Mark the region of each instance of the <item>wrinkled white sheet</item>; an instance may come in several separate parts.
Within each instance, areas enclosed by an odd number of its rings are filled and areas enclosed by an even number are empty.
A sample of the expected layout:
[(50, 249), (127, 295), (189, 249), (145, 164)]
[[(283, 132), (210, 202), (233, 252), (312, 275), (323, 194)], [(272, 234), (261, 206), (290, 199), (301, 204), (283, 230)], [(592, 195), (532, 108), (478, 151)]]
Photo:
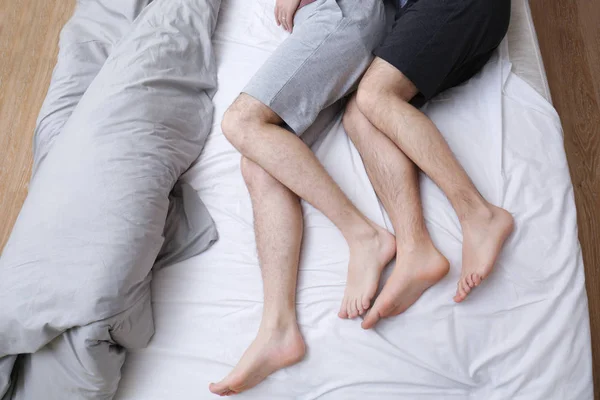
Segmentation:
[[(263, 384), (238, 398), (293, 399), (592, 399), (589, 329), (581, 259), (576, 236), (575, 212), (558, 119), (553, 109), (503, 63), (491, 64), (481, 77), (436, 99), (428, 109), (483, 193), (515, 214), (518, 228), (505, 249), (496, 272), (468, 302), (457, 307), (450, 301), (460, 266), (460, 229), (446, 199), (428, 179), (421, 180), (428, 225), (436, 242), (453, 263), (451, 274), (427, 294), (405, 315), (382, 323), (375, 332), (362, 332), (357, 321), (339, 321), (335, 315), (343, 292), (348, 249), (338, 232), (320, 213), (305, 205), (307, 224), (298, 299), (299, 318), (310, 350), (303, 363), (275, 374)], [(259, 323), (262, 291), (251, 226), (251, 209), (238, 167), (239, 157), (223, 137), (218, 126), (223, 111), (284, 35), (272, 22), (272, 1), (225, 0), (216, 38), (220, 88), (216, 96), (215, 126), (200, 161), (185, 177), (205, 200), (221, 231), (221, 242), (206, 254), (157, 272), (153, 285), (156, 336), (147, 349), (131, 353), (125, 366), (118, 399), (213, 399), (206, 386), (228, 372), (251, 341)], [(124, 353), (112, 344), (110, 321), (70, 331), (25, 360), (16, 399), (65, 399), (66, 390), (87, 388), (86, 399), (99, 393), (107, 399), (117, 386), (119, 371), (98, 370), (99, 365), (121, 365)], [(318, 150), (319, 156), (352, 199), (372, 218), (384, 225), (385, 218), (367, 178), (360, 159), (337, 122)], [(72, 66), (86, 75), (113, 49), (113, 43), (143, 6), (113, 1), (125, 17), (119, 21), (105, 16), (110, 8), (72, 22), (104, 36), (86, 44), (95, 48)], [(547, 96), (539, 61), (528, 56), (533, 43), (511, 43), (510, 55), (518, 74)], [(149, 339), (153, 326), (144, 323), (148, 299), (133, 313), (138, 317), (135, 325), (125, 318), (121, 340), (130, 337), (140, 345)], [(72, 98), (49, 98), (38, 122), (43, 132), (61, 132), (60, 117), (45, 119), (45, 111), (76, 106)], [(53, 141), (37, 140), (36, 166), (42, 158), (44, 145)], [(514, 32), (516, 11), (526, 2), (514, 0), (512, 28)], [(521, 21), (520, 31), (532, 33)], [(79, 1), (94, 6), (100, 3)]]
[[(592, 398), (591, 357), (588, 316), (582, 260), (577, 237), (576, 212), (558, 115), (545, 99), (510, 71), (505, 45), (499, 55), (472, 81), (439, 96), (426, 108), (483, 194), (515, 215), (516, 231), (507, 243), (493, 275), (460, 306), (452, 302), (461, 263), (461, 233), (457, 218), (444, 195), (426, 176), (421, 179), (426, 222), (437, 247), (451, 260), (451, 272), (403, 315), (381, 322), (374, 331), (362, 331), (359, 320), (345, 321), (336, 316), (343, 294), (349, 249), (338, 231), (320, 212), (304, 204), (306, 223), (298, 291), (298, 311), (301, 328), (309, 349), (303, 362), (270, 376), (263, 384), (235, 398), (244, 399), (355, 399), (365, 400), (400, 399), (575, 400)], [(216, 108), (214, 129), (196, 166), (184, 176), (204, 200), (220, 231), (220, 241), (204, 254), (157, 272), (152, 283), (156, 333), (148, 348), (129, 353), (116, 399), (122, 400), (213, 399), (206, 386), (229, 372), (252, 340), (259, 326), (262, 306), (262, 288), (252, 228), (251, 205), (239, 171), (239, 156), (221, 133), (218, 122), (227, 107), (273, 49), (285, 36), (272, 21), (272, 1), (227, 0), (223, 3), (215, 39), (220, 87), (214, 99)], [(360, 158), (338, 122), (316, 151), (325, 166), (359, 208), (375, 221), (390, 226), (370, 184)]]

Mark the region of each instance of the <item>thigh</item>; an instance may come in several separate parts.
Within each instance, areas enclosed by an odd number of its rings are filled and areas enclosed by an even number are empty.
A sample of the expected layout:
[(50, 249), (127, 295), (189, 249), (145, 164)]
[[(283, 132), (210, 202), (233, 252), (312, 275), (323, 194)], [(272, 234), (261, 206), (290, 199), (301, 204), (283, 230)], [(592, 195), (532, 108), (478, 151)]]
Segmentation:
[(299, 10), (295, 22), (294, 31), (280, 46), (251, 80), (243, 91), (271, 108), (299, 136), (315, 121), (320, 112), (347, 94), (354, 86), (372, 59), (372, 51), (382, 38), (384, 26), (383, 6), (380, 0), (319, 0)]
[(482, 59), (487, 59), (493, 50), (497, 47), (507, 31), (510, 17), (510, 0), (421, 0), (411, 2), (399, 12), (392, 30), (375, 54), (389, 63), (399, 70), (415, 84), (420, 92), (413, 101), (421, 105), (440, 91), (467, 79), (475, 72), (473, 67), (481, 64)]

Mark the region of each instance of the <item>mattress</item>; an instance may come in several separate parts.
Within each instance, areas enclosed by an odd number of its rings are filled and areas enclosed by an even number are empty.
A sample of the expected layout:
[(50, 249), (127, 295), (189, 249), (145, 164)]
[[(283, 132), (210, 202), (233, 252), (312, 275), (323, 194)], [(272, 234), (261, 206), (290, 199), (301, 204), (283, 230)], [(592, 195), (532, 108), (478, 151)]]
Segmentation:
[[(502, 205), (515, 216), (516, 230), (507, 243), (493, 274), (460, 306), (451, 301), (460, 270), (461, 233), (458, 221), (444, 195), (427, 177), (421, 176), (421, 190), (427, 226), (435, 243), (451, 262), (451, 272), (404, 314), (381, 322), (373, 331), (361, 330), (359, 320), (341, 320), (336, 316), (344, 290), (349, 251), (343, 238), (330, 221), (308, 204), (303, 204), (305, 227), (298, 286), (297, 308), (300, 327), (308, 347), (307, 357), (297, 365), (277, 372), (257, 387), (236, 396), (240, 399), (592, 399), (590, 332), (582, 260), (577, 235), (576, 214), (559, 118), (550, 104), (546, 82), (526, 2), (514, 0), (512, 29), (496, 57), (471, 82), (437, 96), (426, 109), (477, 186), (490, 201)], [(251, 204), (239, 170), (239, 155), (223, 136), (219, 125), (222, 115), (251, 76), (286, 36), (272, 21), (273, 0), (224, 0), (214, 38), (219, 70), (219, 89), (215, 96), (215, 124), (200, 158), (182, 179), (197, 190), (217, 224), (221, 239), (206, 253), (155, 272), (152, 287), (156, 333), (148, 348), (129, 352), (116, 398), (120, 400), (205, 399), (218, 398), (207, 390), (209, 382), (217, 381), (229, 372), (256, 335), (262, 311), (262, 287), (253, 234)], [(391, 225), (373, 190), (359, 156), (343, 131), (339, 116), (314, 149), (321, 161), (354, 203), (372, 220), (391, 229)]]
[(512, 0), (511, 21), (507, 35), (509, 58), (513, 65), (513, 72), (526, 82), (551, 103), (551, 97), (537, 38), (528, 0)]

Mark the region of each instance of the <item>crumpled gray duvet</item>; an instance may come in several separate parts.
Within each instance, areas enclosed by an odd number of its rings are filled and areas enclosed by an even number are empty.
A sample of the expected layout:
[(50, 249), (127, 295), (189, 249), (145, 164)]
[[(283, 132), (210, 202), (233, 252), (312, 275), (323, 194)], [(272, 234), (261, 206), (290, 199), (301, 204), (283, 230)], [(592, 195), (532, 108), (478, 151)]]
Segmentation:
[(0, 260), (0, 399), (111, 399), (116, 391), (126, 350), (145, 346), (154, 332), (149, 288), (152, 267), (165, 265), (202, 252), (218, 238), (212, 219), (191, 187), (176, 183), (200, 153), (213, 124), (212, 96), (218, 83), (211, 42), (221, 0), (154, 0), (150, 5), (148, 0), (79, 0), (75, 14), (61, 33), (59, 57), (46, 100), (40, 114), (34, 140), (34, 171), (27, 198)]

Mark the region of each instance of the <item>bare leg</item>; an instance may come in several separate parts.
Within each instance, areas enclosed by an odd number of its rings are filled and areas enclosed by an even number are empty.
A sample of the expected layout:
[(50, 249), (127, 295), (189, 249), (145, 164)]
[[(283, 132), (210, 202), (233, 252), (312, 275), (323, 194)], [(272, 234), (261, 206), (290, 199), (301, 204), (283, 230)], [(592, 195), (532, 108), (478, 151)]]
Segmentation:
[(235, 394), (255, 386), (276, 370), (295, 364), (303, 358), (305, 351), (305, 345), (297, 325), (295, 305), (297, 277), (303, 226), (301, 209), (298, 197), (250, 160), (242, 158), (242, 172), (252, 199), (257, 247), (264, 287), (264, 299), (263, 316), (257, 337), (244, 354), (239, 362), (229, 375), (219, 383), (210, 385), (211, 392), (222, 395)]
[[(449, 269), (449, 264), (445, 257), (436, 249), (432, 242), (424, 222), (419, 190), (418, 170), (414, 163), (403, 154), (389, 138), (375, 128), (359, 110), (354, 96), (347, 106), (343, 121), (346, 131), (360, 153), (371, 181), (377, 193), (390, 217), (396, 233), (397, 252), (395, 269), (367, 314), (362, 324), (363, 328), (369, 329), (381, 318), (400, 314), (410, 307), (426, 290), (445, 276)], [(340, 317), (346, 317), (343, 308), (340, 312)]]
[[(379, 274), (395, 253), (395, 243), (393, 235), (366, 218), (351, 202), (327, 173), (313, 153), (297, 136), (280, 127), (281, 119), (269, 108), (250, 96), (242, 94), (226, 113), (223, 122), (223, 132), (235, 147), (246, 157), (258, 164), (277, 180), (325, 214), (341, 231), (349, 246), (350, 252), (348, 283), (354, 292), (361, 292), (363, 301), (347, 304), (349, 314), (362, 314), (376, 292)], [(359, 281), (351, 280), (352, 276), (367, 276), (372, 278)]]
[(489, 275), (505, 241), (513, 229), (513, 218), (508, 212), (487, 202), (477, 190), (464, 170), (453, 155), (441, 134), (431, 120), (407, 102), (417, 93), (417, 87), (398, 70), (382, 59), (376, 58), (367, 72), (360, 85), (357, 98), (358, 107), (371, 123), (387, 136), (444, 191), (458, 215), (463, 230), (463, 261), (462, 270), (455, 298), (457, 302), (464, 300), (470, 291)]

